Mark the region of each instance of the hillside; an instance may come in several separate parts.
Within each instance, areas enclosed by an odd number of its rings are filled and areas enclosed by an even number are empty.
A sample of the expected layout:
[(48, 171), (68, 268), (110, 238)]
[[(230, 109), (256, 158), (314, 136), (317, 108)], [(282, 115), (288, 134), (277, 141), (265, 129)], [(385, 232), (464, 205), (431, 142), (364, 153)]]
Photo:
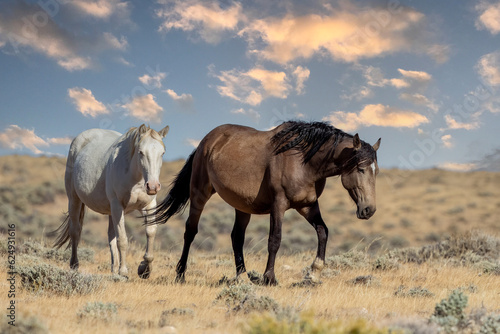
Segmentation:
[[(326, 189), (320, 200), (323, 217), (330, 230), (328, 255), (348, 250), (355, 246), (363, 248), (369, 245), (370, 252), (397, 247), (418, 246), (437, 241), (457, 233), (478, 230), (495, 235), (500, 234), (500, 173), (488, 172), (457, 173), (434, 169), (417, 171), (381, 170), (377, 180), (377, 213), (368, 221), (358, 220), (355, 215), (355, 205), (341, 185), (339, 177), (328, 180)], [(4, 156), (0, 158), (0, 218), (6, 223), (17, 223), (19, 238), (43, 238), (50, 244), (53, 239), (47, 239), (48, 232), (58, 227), (67, 208), (67, 200), (64, 188), (65, 159), (52, 157)], [(234, 210), (216, 195), (208, 202), (200, 223), (200, 232), (195, 241), (195, 249), (224, 251), (230, 251), (230, 233), (234, 217)], [(285, 217), (283, 240), (280, 252), (292, 252), (316, 249), (316, 234), (310, 225), (294, 211), (288, 211)], [(87, 210), (82, 236), (84, 244), (107, 247), (107, 217)], [(182, 247), (182, 237), (186, 212), (159, 228), (157, 242), (159, 249), (177, 251)], [(246, 249), (266, 252), (269, 216), (253, 216), (247, 232)], [(128, 237), (143, 247), (145, 237), (141, 219), (134, 213), (126, 217)], [(162, 192), (158, 198), (164, 198), (170, 182), (183, 165), (183, 161), (165, 162), (161, 174)], [(5, 232), (5, 225), (1, 225), (0, 232)]]

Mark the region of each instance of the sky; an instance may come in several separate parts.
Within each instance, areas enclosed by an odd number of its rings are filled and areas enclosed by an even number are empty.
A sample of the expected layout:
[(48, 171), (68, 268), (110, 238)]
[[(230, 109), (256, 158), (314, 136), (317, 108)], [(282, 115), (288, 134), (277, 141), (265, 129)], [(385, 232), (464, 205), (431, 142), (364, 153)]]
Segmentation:
[(372, 144), (382, 137), (378, 158), (379, 167), (407, 169), (438, 168), (461, 171), (484, 169), (500, 171), (500, 1), (343, 1), (272, 1), (262, 0), (246, 1), (158, 0), (154, 1), (92, 0), (1, 0), (0, 10), (0, 155), (14, 154), (66, 156), (72, 139), (87, 128), (103, 128), (121, 132), (144, 123), (158, 130), (169, 124), (170, 131), (165, 139), (166, 160), (185, 158), (211, 129), (225, 123), (240, 124), (267, 131), (287, 120), (325, 121)]

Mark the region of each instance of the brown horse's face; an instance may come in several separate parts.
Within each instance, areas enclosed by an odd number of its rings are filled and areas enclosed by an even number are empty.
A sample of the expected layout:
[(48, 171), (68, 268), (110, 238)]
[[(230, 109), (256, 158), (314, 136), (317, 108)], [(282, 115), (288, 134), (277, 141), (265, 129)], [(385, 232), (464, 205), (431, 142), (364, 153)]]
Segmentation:
[(376, 197), (375, 186), (376, 176), (378, 173), (378, 166), (376, 160), (367, 166), (358, 166), (352, 171), (341, 176), (342, 184), (357, 205), (357, 210), (356, 214), (359, 219), (368, 219), (376, 212)]
[[(368, 219), (376, 212), (376, 189), (375, 191), (376, 180), (379, 170), (376, 158), (374, 160), (362, 162), (350, 171), (342, 174), (341, 177), (342, 184), (357, 205), (357, 210), (356, 214), (359, 219)], [(355, 153), (361, 149), (361, 143), (357, 134), (353, 137), (353, 148)], [(373, 148), (376, 152), (380, 145), (380, 138), (374, 146), (373, 144)]]

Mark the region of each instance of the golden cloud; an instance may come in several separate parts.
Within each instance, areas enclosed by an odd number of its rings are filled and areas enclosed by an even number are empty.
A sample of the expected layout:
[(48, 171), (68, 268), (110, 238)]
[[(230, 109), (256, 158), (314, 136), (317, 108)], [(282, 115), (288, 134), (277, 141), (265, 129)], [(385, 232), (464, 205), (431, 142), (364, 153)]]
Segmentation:
[(398, 128), (402, 127), (413, 128), (429, 121), (426, 117), (416, 112), (401, 110), (380, 104), (368, 104), (359, 113), (338, 111), (332, 113), (323, 119), (330, 122), (332, 125), (345, 131), (352, 131), (361, 126), (371, 126), (394, 127)]

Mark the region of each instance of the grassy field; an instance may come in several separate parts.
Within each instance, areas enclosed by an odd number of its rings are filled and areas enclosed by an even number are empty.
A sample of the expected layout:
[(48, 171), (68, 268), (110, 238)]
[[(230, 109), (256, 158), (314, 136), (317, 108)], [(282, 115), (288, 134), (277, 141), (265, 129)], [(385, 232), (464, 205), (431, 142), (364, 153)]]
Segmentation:
[[(79, 274), (69, 270), (69, 253), (63, 250), (55, 251), (50, 246), (54, 240), (47, 233), (58, 227), (67, 208), (63, 180), (65, 160), (60, 158), (16, 156), (0, 156), (0, 251), (4, 265), (0, 278), (1, 294), (6, 296), (9, 289), (7, 266), (7, 226), (16, 224), (16, 322), (21, 333), (80, 333), (347, 333), (381, 333), (399, 328), (409, 333), (465, 332), (470, 333), (500, 333), (500, 174), (487, 172), (457, 173), (435, 170), (412, 171), (382, 170), (377, 180), (377, 212), (369, 221), (362, 221), (355, 218), (355, 206), (337, 178), (329, 180), (319, 203), (331, 234), (327, 250), (327, 264), (322, 277), (323, 285), (302, 287), (299, 283), (313, 259), (317, 241), (315, 231), (296, 213), (291, 211), (286, 214), (281, 248), (277, 260), (278, 287), (263, 287), (244, 282), (230, 284), (222, 278), (235, 275), (229, 235), (233, 220), (233, 210), (215, 195), (209, 202), (200, 222), (200, 231), (192, 248), (185, 285), (174, 284), (175, 265), (180, 255), (185, 213), (160, 226), (157, 237), (153, 275), (147, 280), (138, 279), (136, 269), (142, 259), (146, 239), (141, 219), (133, 215), (126, 216), (130, 248), (128, 256), (130, 278), (126, 282), (109, 274), (109, 251), (107, 245), (107, 218), (87, 210), (79, 251), (81, 260)], [(248, 228), (245, 246), (247, 268), (262, 274), (267, 256), (268, 216), (254, 216)], [(161, 179), (164, 191), (183, 161), (164, 163)], [(3, 321), (0, 325), (0, 332), (13, 329)]]

